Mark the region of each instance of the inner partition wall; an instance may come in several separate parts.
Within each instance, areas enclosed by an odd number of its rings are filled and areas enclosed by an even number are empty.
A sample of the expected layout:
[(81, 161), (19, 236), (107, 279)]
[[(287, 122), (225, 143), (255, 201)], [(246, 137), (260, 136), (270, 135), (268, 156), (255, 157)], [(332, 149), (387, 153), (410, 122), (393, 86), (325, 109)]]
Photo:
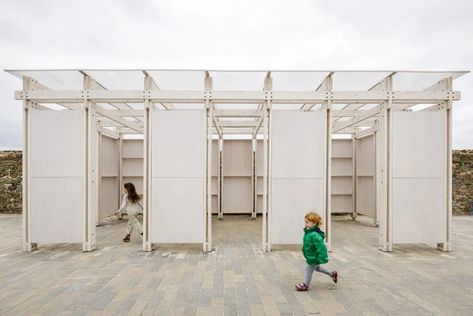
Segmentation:
[(378, 224), (378, 215), (376, 211), (376, 133), (375, 133), (359, 138), (355, 138), (356, 154), (355, 172), (356, 178), (356, 186), (355, 210), (356, 214), (360, 214), (372, 218), (374, 226)]
[(99, 182), (99, 192), (98, 196), (99, 200), (99, 206), (96, 219), (96, 225), (100, 224), (101, 220), (113, 214), (118, 210), (120, 203), (121, 188), (120, 183), (120, 140), (112, 137), (101, 134), (99, 140), (99, 149), (100, 153), (99, 164), (99, 171), (100, 175)]

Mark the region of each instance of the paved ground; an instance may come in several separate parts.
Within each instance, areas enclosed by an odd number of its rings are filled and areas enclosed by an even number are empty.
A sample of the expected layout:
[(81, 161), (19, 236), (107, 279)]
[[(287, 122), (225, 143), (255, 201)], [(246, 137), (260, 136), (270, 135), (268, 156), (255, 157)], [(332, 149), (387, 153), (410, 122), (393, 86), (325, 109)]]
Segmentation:
[(20, 252), (21, 217), (12, 215), (0, 215), (0, 315), (89, 315), (119, 315), (123, 314), (138, 315), (222, 315), (307, 315), (473, 315), (473, 217), (454, 217), (454, 252), (442, 253), (431, 247), (420, 245), (396, 247), (393, 253), (387, 254), (377, 250), (377, 229), (363, 223), (346, 220), (333, 222), (334, 246), (329, 265), (340, 272), (340, 282), (335, 286), (329, 277), (319, 274), (315, 276), (312, 289), (301, 294), (293, 289), (294, 284), (301, 281), (303, 276), (304, 261), (299, 251), (283, 250), (263, 253), (259, 250), (261, 222), (248, 220), (241, 216), (215, 222), (214, 235), (216, 250), (210, 254), (201, 253), (197, 248), (157, 249), (150, 253), (140, 252), (140, 240), (134, 235), (129, 245), (121, 242), (126, 221), (111, 220), (98, 229), (98, 250), (91, 253), (82, 253), (77, 245), (62, 245), (44, 246), (32, 253)]

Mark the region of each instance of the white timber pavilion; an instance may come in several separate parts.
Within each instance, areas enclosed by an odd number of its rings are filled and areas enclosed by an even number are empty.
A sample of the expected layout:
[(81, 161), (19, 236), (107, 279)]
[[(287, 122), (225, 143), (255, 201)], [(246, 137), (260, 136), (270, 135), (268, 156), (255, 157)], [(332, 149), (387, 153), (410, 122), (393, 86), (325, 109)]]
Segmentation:
[(328, 248), (332, 247), (331, 217), (334, 213), (362, 214), (373, 218), (373, 224), (379, 227), (379, 250), (392, 251), (393, 244), (414, 243), (434, 244), (442, 251), (450, 251), (452, 202), (451, 157), (452, 103), (460, 98), (460, 92), (452, 90), (452, 82), (467, 71), (248, 71), (204, 70), (5, 70), (23, 81), (23, 89), (15, 92), (15, 98), (22, 101), (24, 112), (23, 191), (23, 250), (32, 251), (38, 244), (57, 243), (81, 243), (83, 251), (93, 251), (96, 246), (96, 227), (100, 219), (118, 208), (122, 183), (133, 179), (143, 197), (143, 251), (151, 251), (152, 244), (185, 243), (201, 244), (204, 251), (212, 250), (212, 213), (221, 219), (225, 213), (248, 213), (251, 217), (262, 216), (262, 250), (270, 251), (272, 246), (301, 243), (303, 215), (314, 209), (322, 215)]

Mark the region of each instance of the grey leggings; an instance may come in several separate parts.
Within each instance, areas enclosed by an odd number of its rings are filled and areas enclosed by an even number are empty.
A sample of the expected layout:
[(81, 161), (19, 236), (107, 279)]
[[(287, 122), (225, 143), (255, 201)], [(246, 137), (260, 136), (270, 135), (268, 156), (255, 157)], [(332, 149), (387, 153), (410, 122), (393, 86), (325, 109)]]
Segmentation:
[(321, 266), (322, 265), (317, 265), (311, 266), (313, 265), (307, 265), (305, 269), (305, 281), (304, 283), (308, 286), (309, 286), (311, 281), (314, 270), (318, 272), (326, 274), (330, 276), (332, 276), (332, 272), (331, 270)]

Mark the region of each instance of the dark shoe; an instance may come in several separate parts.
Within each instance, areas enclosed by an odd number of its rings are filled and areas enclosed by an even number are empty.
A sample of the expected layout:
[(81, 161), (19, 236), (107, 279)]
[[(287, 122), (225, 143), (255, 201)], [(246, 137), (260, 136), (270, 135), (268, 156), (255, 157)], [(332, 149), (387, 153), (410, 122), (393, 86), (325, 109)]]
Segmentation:
[(335, 270), (333, 270), (332, 273), (332, 279), (334, 282), (335, 283), (339, 282), (338, 281), (338, 272)]
[(307, 291), (309, 287), (304, 283), (299, 283), (301, 284), (296, 284), (295, 286), (298, 291)]
[(124, 242), (129, 242), (130, 240), (130, 234), (127, 234), (123, 239)]
[(140, 233), (140, 235), (143, 235), (143, 233)]

